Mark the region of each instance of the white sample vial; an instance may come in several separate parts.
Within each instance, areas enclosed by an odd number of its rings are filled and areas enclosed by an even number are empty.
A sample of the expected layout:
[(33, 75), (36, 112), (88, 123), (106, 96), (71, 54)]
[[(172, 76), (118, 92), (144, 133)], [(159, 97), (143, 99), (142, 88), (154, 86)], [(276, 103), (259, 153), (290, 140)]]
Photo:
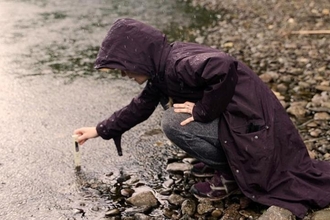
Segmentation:
[(81, 171), (81, 154), (79, 150), (79, 145), (77, 141), (78, 135), (72, 135), (72, 136), (74, 143), (73, 153), (74, 157), (75, 170), (78, 172)]

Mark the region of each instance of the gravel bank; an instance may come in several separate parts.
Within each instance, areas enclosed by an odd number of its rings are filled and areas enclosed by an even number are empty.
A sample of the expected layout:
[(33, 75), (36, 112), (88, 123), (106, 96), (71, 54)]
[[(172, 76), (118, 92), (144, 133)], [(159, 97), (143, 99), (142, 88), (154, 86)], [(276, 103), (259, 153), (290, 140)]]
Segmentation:
[[(330, 2), (326, 0), (311, 1), (303, 0), (294, 0), (288, 2), (284, 0), (224, 0), (220, 1), (210, 0), (193, 0), (188, 2), (197, 7), (204, 7), (216, 13), (218, 18), (212, 25), (201, 29), (191, 31), (196, 37), (196, 42), (219, 48), (243, 61), (248, 65), (269, 85), (280, 100), (300, 132), (313, 159), (330, 160), (330, 82), (330, 33)], [(193, 159), (181, 152), (174, 149), (173, 158), (168, 158), (167, 176), (162, 179), (162, 184), (149, 188), (135, 176), (122, 173), (120, 179), (110, 173), (101, 184), (87, 183), (82, 184), (93, 194), (99, 194), (107, 200), (111, 201), (111, 205), (102, 210), (105, 219), (219, 219), (225, 220), (234, 219), (280, 219), (287, 220), (296, 219), (289, 211), (274, 207), (269, 208), (252, 202), (239, 193), (219, 202), (198, 201), (189, 192), (190, 186), (201, 179), (192, 177), (189, 173)], [(312, 210), (303, 220), (316, 219), (330, 219), (330, 210)], [(146, 191), (138, 193), (141, 185)], [(302, 30), (309, 32), (298, 33)], [(78, 214), (82, 213), (77, 209)]]
[(204, 29), (196, 38), (197, 42), (220, 48), (248, 64), (274, 91), (299, 129), (313, 158), (329, 160), (330, 140), (329, 122), (330, 118), (330, 101), (329, 97), (330, 89), (329, 81), (330, 75), (330, 2), (326, 0), (312, 1), (302, 0), (287, 1), (281, 0), (274, 1), (260, 0), (221, 1), (209, 0), (198, 1), (194, 0), (190, 4), (207, 8), (218, 13), (219, 20), (211, 26)]

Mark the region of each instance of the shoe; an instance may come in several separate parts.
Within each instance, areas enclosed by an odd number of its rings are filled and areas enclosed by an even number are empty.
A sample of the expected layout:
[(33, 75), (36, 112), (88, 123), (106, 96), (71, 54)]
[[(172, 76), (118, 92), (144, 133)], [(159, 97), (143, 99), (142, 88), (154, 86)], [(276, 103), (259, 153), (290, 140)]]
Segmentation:
[(232, 175), (230, 175), (216, 171), (214, 175), (211, 180), (208, 180), (204, 182), (200, 182), (193, 185), (191, 189), (191, 192), (196, 198), (201, 199), (207, 199), (211, 201), (218, 201), (223, 199), (227, 197), (239, 189)]
[(195, 176), (196, 177), (212, 177), (214, 174), (215, 170), (204, 163), (203, 162), (199, 162), (199, 163), (194, 164), (192, 169), (191, 170), (191, 174)]

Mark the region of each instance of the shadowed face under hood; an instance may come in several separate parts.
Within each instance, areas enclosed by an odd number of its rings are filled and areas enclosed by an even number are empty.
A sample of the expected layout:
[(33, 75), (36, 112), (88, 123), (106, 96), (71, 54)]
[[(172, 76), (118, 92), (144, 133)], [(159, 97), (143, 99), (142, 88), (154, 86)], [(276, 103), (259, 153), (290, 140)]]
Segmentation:
[(156, 73), (160, 71), (161, 67), (162, 54), (169, 45), (167, 42), (165, 34), (154, 28), (141, 22), (131, 19), (120, 19), (116, 21), (108, 32), (107, 35), (103, 41), (94, 65), (96, 69), (107, 68), (117, 69), (141, 74), (145, 74), (151, 77)]

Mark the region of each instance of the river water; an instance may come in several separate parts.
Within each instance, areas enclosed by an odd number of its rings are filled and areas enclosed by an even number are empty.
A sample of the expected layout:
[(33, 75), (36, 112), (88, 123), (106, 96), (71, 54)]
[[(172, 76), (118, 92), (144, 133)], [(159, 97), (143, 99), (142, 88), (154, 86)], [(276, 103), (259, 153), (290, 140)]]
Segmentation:
[[(159, 131), (160, 125), (161, 110), (157, 109), (154, 115), (147, 121), (125, 133), (123, 137), (123, 146), (124, 156), (118, 158), (113, 142), (99, 139), (90, 140), (82, 148), (82, 174), (78, 175), (74, 172), (71, 135), (74, 129), (83, 126), (94, 126), (101, 120), (107, 117), (114, 111), (128, 103), (134, 95), (138, 94), (142, 87), (133, 82), (115, 76), (101, 75), (93, 70), (93, 63), (96, 56), (98, 47), (112, 22), (119, 17), (130, 17), (144, 21), (161, 29), (170, 34), (173, 39), (189, 36), (183, 32), (199, 18), (185, 3), (173, 0), (166, 1), (162, 0), (62, 0), (58, 1), (44, 0), (0, 0), (0, 178), (0, 219), (100, 219), (104, 212), (90, 211), (93, 206), (104, 207), (102, 198), (94, 197), (87, 199), (86, 194), (82, 188), (81, 182), (97, 183), (103, 181), (112, 171), (116, 176), (120, 169), (128, 173), (134, 173), (146, 181), (157, 180), (164, 169), (166, 157), (170, 152), (166, 145), (166, 140)], [(83, 205), (87, 211), (84, 218), (75, 214)]]

